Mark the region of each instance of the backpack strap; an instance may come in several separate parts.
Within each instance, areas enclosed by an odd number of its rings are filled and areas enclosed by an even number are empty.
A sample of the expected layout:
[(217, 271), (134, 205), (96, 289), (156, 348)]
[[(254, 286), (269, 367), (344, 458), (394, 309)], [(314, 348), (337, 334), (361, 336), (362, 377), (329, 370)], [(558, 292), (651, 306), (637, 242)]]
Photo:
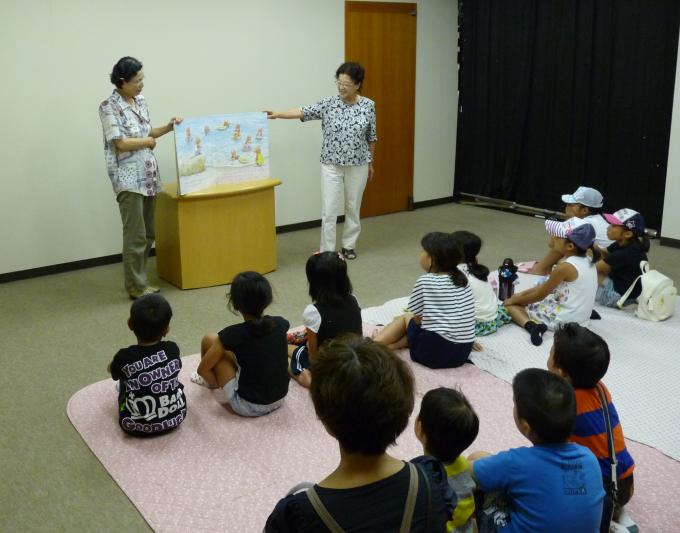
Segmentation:
[(400, 529), (400, 533), (407, 533), (411, 530), (411, 526), (418, 492), (419, 476), (415, 465), (409, 462), (409, 487)]
[(614, 503), (616, 503), (618, 490), (617, 469), (617, 462), (613, 437), (613, 430), (605, 392), (601, 383), (598, 383), (596, 388), (600, 401), (607, 434), (610, 469), (610, 478), (612, 490), (612, 499)]
[(337, 522), (336, 522), (320, 499), (314, 488), (315, 487), (310, 487), (306, 493), (309, 500), (318, 516), (331, 533), (343, 533), (342, 529)]
[(617, 302), (617, 308), (623, 308), (625, 303), (637, 284), (644, 274), (646, 274), (649, 270), (649, 262), (644, 260), (640, 261), (640, 269), (642, 274), (637, 277), (632, 283), (627, 290), (621, 297)]

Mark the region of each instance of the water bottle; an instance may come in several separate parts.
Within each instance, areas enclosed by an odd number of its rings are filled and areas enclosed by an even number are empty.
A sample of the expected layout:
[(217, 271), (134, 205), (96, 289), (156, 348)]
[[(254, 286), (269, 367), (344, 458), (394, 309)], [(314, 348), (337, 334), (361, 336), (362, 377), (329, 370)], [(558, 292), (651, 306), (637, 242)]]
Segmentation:
[(503, 301), (512, 296), (514, 292), (514, 283), (517, 279), (517, 267), (511, 258), (505, 258), (498, 270), (498, 277), (499, 281), (498, 296), (499, 300)]

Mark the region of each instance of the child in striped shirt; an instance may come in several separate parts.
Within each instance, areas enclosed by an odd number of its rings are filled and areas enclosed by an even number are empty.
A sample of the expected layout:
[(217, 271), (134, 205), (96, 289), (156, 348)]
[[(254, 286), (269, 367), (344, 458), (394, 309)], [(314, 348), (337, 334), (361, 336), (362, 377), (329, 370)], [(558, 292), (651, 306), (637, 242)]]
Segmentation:
[[(428, 391), (424, 396), (415, 425), (416, 436), (423, 446), (424, 453), (434, 457), (443, 463), (447, 476), (449, 485), (456, 493), (457, 503), (451, 518), (447, 523), (447, 533), (472, 533), (476, 530), (474, 517), (475, 507), (473, 492), (477, 487), (470, 474), (468, 461), (462, 454), (476, 439), (479, 429), (479, 419), (466, 397), (460, 391), (443, 387)], [(422, 458), (416, 458), (411, 461), (417, 464)]]
[[(597, 458), (602, 471), (605, 494), (602, 522), (600, 531), (609, 532), (611, 519), (631, 532), (637, 532), (637, 527), (627, 514), (624, 507), (632, 497), (634, 489), (633, 474), (635, 464), (627, 449), (618, 415), (607, 388), (600, 380), (605, 376), (611, 358), (607, 344), (600, 336), (576, 323), (567, 323), (555, 332), (554, 341), (547, 364), (550, 371), (561, 376), (571, 383), (575, 391), (577, 415), (573, 432), (569, 440), (589, 448)], [(598, 391), (598, 387), (606, 400), (612, 429), (616, 462), (616, 473), (618, 489), (616, 502), (612, 501), (611, 494), (612, 477), (608, 437), (602, 404)]]
[(452, 368), (460, 366), (467, 361), (475, 339), (475, 320), (474, 297), (466, 277), (457, 267), (463, 260), (460, 244), (452, 235), (440, 232), (432, 232), (425, 235), (421, 241), (420, 265), (426, 273), (417, 279), (408, 303), (408, 313), (397, 318), (375, 336), (375, 340), (395, 349), (408, 347), (411, 359), (431, 368)]

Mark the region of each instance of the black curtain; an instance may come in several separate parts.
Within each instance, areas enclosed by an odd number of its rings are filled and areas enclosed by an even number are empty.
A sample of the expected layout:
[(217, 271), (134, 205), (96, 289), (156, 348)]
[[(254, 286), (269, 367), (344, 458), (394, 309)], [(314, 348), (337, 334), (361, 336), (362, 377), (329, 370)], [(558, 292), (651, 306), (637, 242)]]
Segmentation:
[(641, 211), (649, 227), (660, 228), (663, 205), (679, 32), (680, 0), (459, 0), (460, 59), (458, 129), (454, 194), (469, 193), (514, 201), (525, 205), (562, 210), (561, 194), (573, 192), (580, 184), (595, 187), (604, 195), (606, 211), (627, 207)]

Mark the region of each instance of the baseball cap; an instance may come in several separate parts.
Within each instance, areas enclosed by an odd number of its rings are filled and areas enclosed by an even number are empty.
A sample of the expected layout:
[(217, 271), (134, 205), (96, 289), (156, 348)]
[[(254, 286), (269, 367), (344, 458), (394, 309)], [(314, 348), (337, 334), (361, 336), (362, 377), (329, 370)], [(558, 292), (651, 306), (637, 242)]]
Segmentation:
[(580, 186), (573, 194), (563, 195), (561, 198), (565, 204), (579, 204), (593, 208), (601, 208), (603, 204), (603, 197), (601, 193), (595, 189), (583, 186)]
[(589, 223), (582, 219), (573, 217), (565, 221), (545, 220), (545, 226), (548, 234), (557, 237), (564, 238), (568, 240), (581, 250), (586, 250), (592, 246), (595, 240), (596, 234), (594, 227)]
[(624, 208), (617, 211), (613, 214), (603, 214), (603, 217), (612, 225), (622, 226), (631, 231), (636, 235), (644, 235), (645, 225), (644, 220), (641, 214), (629, 208)]

